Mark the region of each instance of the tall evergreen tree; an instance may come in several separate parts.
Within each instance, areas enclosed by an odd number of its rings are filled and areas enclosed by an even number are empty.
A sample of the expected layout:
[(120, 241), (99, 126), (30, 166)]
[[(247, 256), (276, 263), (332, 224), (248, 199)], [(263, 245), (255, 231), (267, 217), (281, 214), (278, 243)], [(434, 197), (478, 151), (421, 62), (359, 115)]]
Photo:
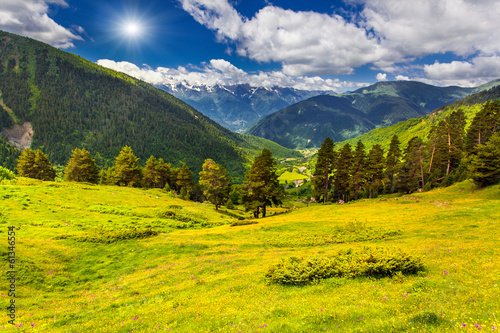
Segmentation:
[(387, 179), (389, 180), (388, 187), (388, 193), (394, 193), (395, 189), (395, 179), (398, 173), (400, 162), (401, 164), (401, 154), (400, 143), (399, 139), (397, 135), (393, 135), (391, 139), (390, 145), (385, 159), (386, 163), (385, 167)]
[(180, 192), (182, 199), (188, 199), (192, 193), (194, 188), (194, 182), (192, 176), (192, 172), (189, 168), (186, 163), (183, 163), (182, 167), (177, 170), (176, 175), (176, 189)]
[(37, 150), (25, 149), (21, 154), (18, 159), (16, 168), (18, 172), (19, 176), (27, 177), (42, 180), (48, 181), (48, 180), (52, 181), (56, 178), (56, 173), (51, 163), (48, 158), (41, 150)]
[(145, 187), (152, 188), (164, 188), (170, 179), (170, 164), (165, 163), (162, 158), (157, 159), (152, 155), (146, 162), (145, 167), (143, 171), (143, 183)]
[(367, 182), (367, 187), (369, 191), (369, 198), (373, 198), (373, 193), (378, 191), (384, 188), (384, 181), (385, 177), (384, 172), (384, 167), (385, 163), (384, 156), (384, 152), (380, 145), (377, 144), (372, 147), (368, 153), (367, 157), (366, 178)]
[(76, 148), (72, 151), (72, 155), (67, 164), (64, 172), (64, 176), (67, 181), (85, 182), (97, 184), (99, 180), (99, 171), (96, 164), (94, 159), (91, 157), (90, 152), (84, 148), (80, 149)]
[(486, 102), (481, 110), (477, 113), (473, 119), (467, 132), (466, 141), (466, 152), (470, 154), (475, 154), (478, 146), (486, 142), (493, 133), (500, 131), (500, 101), (496, 100)]
[(493, 184), (500, 180), (500, 131), (492, 135), (486, 143), (482, 144), (477, 147), (477, 154), (472, 161), (472, 180), (479, 186), (485, 186)]
[(346, 203), (349, 199), (349, 195), (350, 175), (352, 160), (352, 153), (350, 144), (346, 143), (342, 148), (339, 153), (336, 163), (336, 170), (334, 176), (334, 194), (337, 199), (343, 199)]
[(215, 205), (215, 209), (218, 210), (219, 205), (229, 198), (229, 194), (231, 190), (231, 185), (232, 181), (226, 169), (220, 165), (216, 163), (211, 159), (206, 159), (202, 167), (202, 171), (199, 173), (200, 177), (199, 184), (206, 198)]
[(317, 161), (312, 179), (313, 195), (317, 201), (327, 202), (328, 198), (328, 192), (330, 191), (333, 180), (332, 174), (334, 165), (334, 143), (328, 136), (322, 144), (318, 152), (317, 157)]
[(416, 191), (419, 187), (423, 188), (425, 186), (424, 179), (424, 153), (422, 138), (414, 137), (409, 141), (404, 153), (403, 162), (400, 170), (398, 182), (398, 191), (405, 193), (410, 193)]
[(267, 206), (280, 205), (284, 196), (283, 191), (279, 184), (278, 178), (276, 171), (277, 162), (272, 156), (271, 150), (264, 148), (259, 156), (256, 157), (249, 171), (247, 171), (245, 176), (246, 192), (244, 199), (246, 208), (254, 211), (254, 216), (258, 219), (260, 208), (262, 208), (262, 217), (266, 217), (266, 212)]
[(350, 196), (356, 200), (362, 197), (366, 183), (366, 175), (365, 175), (367, 163), (365, 149), (365, 147), (361, 140), (359, 140), (355, 148), (353, 155), (353, 160), (351, 168)]
[(132, 186), (136, 187), (141, 185), (142, 177), (142, 172), (141, 168), (139, 164), (139, 158), (134, 155), (132, 148), (128, 146), (124, 146), (117, 157), (115, 158), (114, 173), (113, 177), (115, 184), (122, 186)]

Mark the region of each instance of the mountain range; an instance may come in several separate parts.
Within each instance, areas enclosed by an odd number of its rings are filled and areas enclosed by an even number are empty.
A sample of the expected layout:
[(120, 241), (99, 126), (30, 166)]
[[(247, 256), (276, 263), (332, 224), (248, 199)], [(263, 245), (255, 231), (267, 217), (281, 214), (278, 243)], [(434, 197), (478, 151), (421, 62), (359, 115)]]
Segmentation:
[(338, 142), (356, 137), (373, 129), (398, 123), (409, 119), (423, 116), (444, 105), (449, 104), (475, 93), (486, 90), (500, 83), (500, 79), (474, 88), (464, 88), (455, 86), (447, 87), (438, 87), (419, 82), (409, 81), (379, 82), (373, 85), (349, 93), (332, 96), (316, 96), (287, 107), (260, 120), (257, 124), (247, 131), (248, 134), (259, 136), (273, 141), (287, 148), (296, 149), (319, 147), (325, 138), (329, 137)]
[(186, 84), (175, 84), (170, 85), (158, 85), (157, 87), (166, 91), (190, 105), (219, 124), (235, 132), (243, 132), (251, 127), (264, 117), (291, 105), (314, 96), (329, 94), (334, 94), (330, 91), (318, 91), (299, 90), (291, 88), (281, 87), (274, 87), (270, 88), (262, 87), (253, 87), (248, 84), (207, 86), (207, 85), (190, 86)]
[[(66, 164), (73, 149), (85, 147), (93, 154), (101, 168), (111, 164), (123, 146), (130, 146), (143, 163), (152, 155), (178, 166), (184, 161), (197, 174), (206, 158), (211, 158), (226, 167), (236, 179), (241, 179), (251, 156), (266, 146), (278, 155), (298, 154), (298, 152), (289, 151), (269, 141), (235, 133), (221, 126), (190, 106), (166, 92), (126, 75), (97, 65), (82, 58), (26, 37), (0, 31), (0, 131), (11, 143), (19, 146), (42, 149), (49, 157), (53, 164)], [(0, 144), (6, 145), (4, 138)]]

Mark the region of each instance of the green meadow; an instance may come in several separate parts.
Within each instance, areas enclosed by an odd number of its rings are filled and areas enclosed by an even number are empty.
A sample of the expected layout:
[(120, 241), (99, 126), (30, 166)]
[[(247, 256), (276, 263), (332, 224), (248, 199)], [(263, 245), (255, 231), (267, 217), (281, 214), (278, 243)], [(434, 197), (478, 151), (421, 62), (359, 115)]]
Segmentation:
[[(447, 188), (409, 195), (387, 196), (340, 205), (313, 204), (297, 209), (272, 209), (266, 219), (250, 220), (250, 214), (238, 209), (216, 212), (212, 204), (183, 201), (164, 191), (70, 183), (44, 182), (24, 178), (0, 183), (0, 233), (4, 242), (0, 250), (6, 260), (8, 252), (8, 226), (16, 226), (16, 325), (7, 324), (8, 282), (6, 278), (1, 279), (0, 286), (4, 315), (0, 327), (0, 332), (326, 332), (474, 332), (479, 330), (496, 331), (500, 323), (500, 185), (477, 190), (471, 182), (463, 182)], [(336, 276), (296, 285), (274, 283), (265, 278), (269, 268), (287, 259), (332, 258), (341, 251), (365, 252), (369, 249), (399, 251), (422, 261), (423, 268), (415, 273), (380, 276)], [(1, 274), (5, 277), (9, 267), (4, 263)]]

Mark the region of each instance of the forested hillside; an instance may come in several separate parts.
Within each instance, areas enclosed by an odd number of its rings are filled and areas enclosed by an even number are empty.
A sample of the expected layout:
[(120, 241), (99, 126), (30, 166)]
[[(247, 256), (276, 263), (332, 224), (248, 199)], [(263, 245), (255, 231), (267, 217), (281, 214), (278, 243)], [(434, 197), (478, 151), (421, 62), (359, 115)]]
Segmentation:
[(500, 82), (497, 81), (474, 88), (448, 87), (437, 87), (418, 82), (404, 81), (380, 82), (368, 87), (359, 89), (351, 93), (333, 96), (317, 96), (290, 106), (263, 119), (247, 133), (272, 140), (286, 147), (296, 149), (319, 147), (324, 138), (329, 137), (336, 141), (342, 141), (356, 137), (378, 127), (391, 125), (396, 123), (428, 114), (437, 108), (461, 99), (474, 93), (485, 90)]
[[(129, 145), (143, 162), (152, 155), (160, 157), (174, 165), (181, 165), (181, 161), (187, 163), (196, 173), (200, 170), (204, 160), (209, 157), (224, 165), (232, 174), (242, 176), (244, 172), (244, 164), (248, 162), (248, 149), (256, 151), (260, 149), (244, 138), (222, 127), (175, 97), (150, 85), (123, 74), (99, 66), (79, 57), (31, 39), (0, 31), (0, 129), (9, 128), (15, 124), (31, 123), (33, 129), (32, 148), (41, 148), (54, 164), (65, 164), (74, 148), (83, 147), (92, 153), (101, 167), (108, 166), (123, 146)], [(3, 141), (2, 146), (2, 163), (9, 164), (16, 154)]]

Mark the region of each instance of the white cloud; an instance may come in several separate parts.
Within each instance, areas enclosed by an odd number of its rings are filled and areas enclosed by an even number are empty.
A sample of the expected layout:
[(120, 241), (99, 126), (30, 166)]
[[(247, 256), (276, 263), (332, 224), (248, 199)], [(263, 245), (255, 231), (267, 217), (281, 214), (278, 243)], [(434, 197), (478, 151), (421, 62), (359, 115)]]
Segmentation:
[[(290, 75), (324, 75), (351, 74), (361, 66), (372, 64), (375, 69), (401, 76), (401, 70), (414, 69), (420, 58), (431, 55), (448, 53), (467, 59), (472, 56), (495, 57), (500, 56), (500, 40), (495, 32), (500, 31), (500, 2), (496, 0), (426, 0), (412, 1), (390, 0), (343, 0), (363, 7), (359, 15), (345, 14), (349, 21), (338, 15), (331, 15), (312, 12), (296, 12), (269, 5), (257, 12), (253, 18), (247, 18), (238, 13), (228, 0), (178, 0), (186, 11), (200, 23), (215, 31), (219, 40), (232, 44), (239, 55), (261, 62), (277, 62), (281, 64), (283, 73)], [(462, 67), (456, 66), (456, 70), (460, 71)]]
[(397, 81), (408, 81), (411, 79), (407, 76), (399, 75), (395, 75), (397, 76), (395, 77)]
[(387, 74), (385, 73), (378, 73), (376, 76), (377, 81), (387, 81)]
[(134, 64), (127, 62), (116, 62), (112, 60), (102, 59), (97, 61), (97, 64), (114, 70), (122, 72), (152, 84), (157, 85), (165, 85), (174, 87), (180, 84), (188, 86), (205, 86), (224, 85), (247, 84), (257, 87), (272, 87), (276, 86), (293, 88), (303, 90), (320, 90), (340, 92), (369, 85), (366, 83), (342, 81), (335, 79), (327, 79), (316, 76), (291, 76), (280, 71), (271, 71), (265, 72), (261, 71), (256, 74), (250, 74), (238, 68), (227, 61), (222, 59), (213, 59), (208, 63), (203, 63), (201, 68), (188, 68), (180, 66), (177, 69), (171, 68), (160, 67), (153, 69), (146, 65), (140, 68)]
[(47, 43), (59, 48), (67, 48), (74, 47), (73, 40), (83, 40), (83, 38), (58, 24), (48, 16), (49, 8), (48, 4), (54, 4), (61, 7), (68, 7), (68, 4), (63, 0), (1, 0), (0, 13), (0, 29), (39, 40)]

